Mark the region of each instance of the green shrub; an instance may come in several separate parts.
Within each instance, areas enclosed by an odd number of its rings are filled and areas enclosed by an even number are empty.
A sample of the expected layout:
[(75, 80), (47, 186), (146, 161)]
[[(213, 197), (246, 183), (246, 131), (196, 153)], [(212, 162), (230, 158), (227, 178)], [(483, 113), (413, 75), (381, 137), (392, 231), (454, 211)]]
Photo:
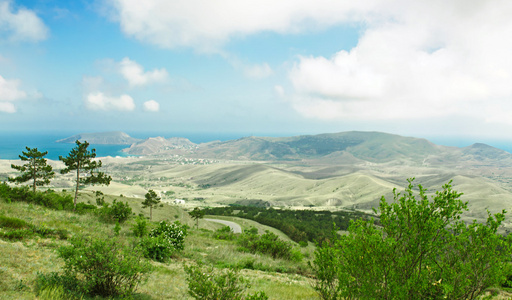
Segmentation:
[(4, 216), (0, 216), (0, 227), (7, 228), (16, 229), (25, 228), (29, 228), (31, 225), (25, 221), (17, 218), (12, 218)]
[(511, 251), (510, 242), (496, 233), (504, 218), (504, 212), (489, 216), (485, 224), (474, 223), (467, 224), (459, 218), (468, 205), (460, 200), (461, 194), (452, 190), (450, 184), (446, 185), (432, 197), (427, 197), (425, 189), (420, 185), (414, 187), (410, 178), (408, 186), (403, 194), (393, 191), (394, 201), (389, 204), (383, 196), (380, 203), (380, 226), (375, 225), (374, 220), (359, 220), (350, 225), (348, 235), (338, 236), (334, 234), (330, 242), (324, 244), (316, 250), (313, 266), (317, 280), (316, 288), (323, 299), (476, 299), (488, 287), (499, 284), (507, 274)]
[(157, 261), (164, 262), (170, 258), (174, 252), (184, 250), (184, 239), (187, 234), (186, 226), (177, 221), (168, 225), (165, 221), (161, 221), (156, 229), (151, 230), (148, 237), (143, 238), (140, 243), (145, 257), (150, 258)]
[(28, 186), (16, 187), (11, 187), (4, 183), (0, 184), (0, 197), (6, 199), (7, 202), (13, 201), (18, 202), (23, 202), (35, 204), (57, 210), (72, 210), (73, 206), (73, 200), (71, 196), (67, 195), (63, 196), (54, 192), (53, 190), (49, 190), (44, 192), (32, 192)]
[(135, 218), (135, 222), (136, 223), (132, 224), (132, 231), (135, 236), (140, 237), (145, 237), (148, 233), (148, 226), (146, 218), (142, 216), (139, 216)]
[(214, 233), (214, 238), (222, 240), (231, 240), (235, 239), (235, 235), (234, 234), (229, 226), (226, 226), (219, 229), (217, 229)]
[(131, 249), (122, 245), (117, 239), (109, 239), (105, 240), (80, 237), (71, 240), (71, 245), (59, 248), (58, 251), (59, 256), (64, 260), (64, 278), (74, 278), (78, 289), (85, 294), (92, 295), (106, 296), (129, 295), (134, 292), (138, 284), (146, 279), (148, 274), (152, 269), (149, 263), (145, 262), (137, 249)]
[(1, 231), (0, 233), (0, 237), (11, 240), (20, 240), (26, 238), (32, 237), (34, 234), (33, 230), (29, 229), (15, 229), (2, 233)]
[(268, 298), (264, 292), (260, 292), (250, 295), (244, 295), (246, 291), (250, 286), (248, 282), (240, 276), (236, 270), (226, 269), (219, 271), (214, 271), (213, 267), (195, 266), (183, 266), (188, 276), (187, 278), (189, 290), (189, 294), (196, 299), (205, 300), (240, 300), (244, 299), (249, 300), (264, 300)]
[(118, 202), (114, 198), (112, 205), (106, 203), (99, 209), (98, 213), (101, 218), (106, 222), (113, 223), (117, 222), (122, 223), (126, 221), (132, 214), (132, 210), (128, 203)]
[(254, 234), (243, 232), (245, 233), (240, 236), (239, 243), (241, 247), (240, 250), (246, 250), (252, 253), (260, 253), (269, 255), (275, 258), (281, 258), (299, 262), (302, 260), (302, 255), (300, 251), (294, 250), (292, 244), (288, 242), (282, 240), (275, 234), (269, 231), (265, 231), (267, 232), (261, 236)]

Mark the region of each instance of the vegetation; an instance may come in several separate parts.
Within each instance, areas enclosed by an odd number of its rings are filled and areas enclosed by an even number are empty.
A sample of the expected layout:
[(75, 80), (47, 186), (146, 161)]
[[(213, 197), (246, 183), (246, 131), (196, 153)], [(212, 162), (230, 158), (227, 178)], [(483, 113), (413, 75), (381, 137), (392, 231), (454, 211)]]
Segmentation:
[(330, 237), (333, 226), (334, 222), (337, 230), (347, 230), (350, 220), (368, 216), (362, 212), (342, 211), (333, 212), (327, 211), (297, 210), (279, 209), (248, 206), (230, 206), (228, 207), (222, 207), (206, 208), (203, 210), (206, 214), (213, 215), (235, 216), (250, 219), (269, 226), (279, 229), (296, 242), (321, 241)]
[(144, 281), (152, 269), (151, 265), (142, 259), (142, 254), (135, 249), (125, 246), (119, 241), (115, 239), (98, 239), (79, 237), (71, 239), (71, 245), (62, 247), (58, 249), (58, 254), (64, 261), (64, 272), (62, 275), (58, 274), (39, 275), (38, 282), (38, 289), (43, 290), (49, 285), (60, 286), (64, 289), (70, 291), (74, 294), (85, 294), (93, 296), (116, 296), (120, 295), (127, 296), (132, 294), (140, 283)]
[(71, 210), (73, 206), (72, 198), (68, 195), (62, 195), (57, 193), (52, 190), (48, 190), (44, 192), (31, 192), (27, 186), (21, 187), (10, 187), (4, 183), (0, 183), (0, 198), (4, 199), (8, 202), (23, 202), (35, 204), (43, 206), (49, 208), (59, 210)]
[(184, 240), (187, 234), (187, 227), (183, 225), (178, 221), (168, 225), (165, 221), (161, 221), (158, 225), (158, 227), (151, 230), (148, 237), (142, 239), (141, 244), (145, 257), (161, 262), (167, 261), (174, 252), (184, 250)]
[(11, 164), (11, 168), (15, 169), (21, 172), (20, 176), (13, 178), (9, 178), (9, 181), (13, 182), (20, 183), (26, 182), (32, 180), (32, 188), (34, 193), (36, 190), (36, 186), (41, 186), (50, 184), (50, 179), (54, 177), (54, 173), (52, 169), (52, 166), (47, 164), (47, 160), (43, 158), (49, 153), (47, 151), (43, 152), (39, 152), (37, 148), (32, 148), (26, 147), (27, 152), (22, 151), (22, 155), (18, 155), (22, 162), (23, 161), (28, 162), (23, 165), (19, 166)]
[(149, 190), (145, 195), (145, 199), (142, 203), (143, 206), (141, 207), (145, 208), (149, 207), (150, 209), (150, 220), (152, 220), (152, 213), (153, 207), (157, 207), (155, 206), (160, 203), (161, 198), (157, 196), (156, 192), (153, 190)]
[(358, 220), (352, 223), (349, 229), (350, 234), (339, 237), (333, 233), (331, 243), (325, 243), (317, 249), (313, 265), (318, 282), (316, 288), (323, 299), (475, 299), (488, 287), (499, 284), (504, 278), (507, 271), (511, 253), (510, 243), (497, 233), (498, 228), (504, 219), (504, 212), (488, 216), (486, 224), (473, 223), (467, 224), (460, 220), (461, 213), (467, 209), (467, 203), (463, 203), (460, 199), (461, 194), (452, 190), (450, 184), (443, 185), (443, 189), (429, 199), (424, 188), (419, 184), (417, 195), (411, 179), (404, 193), (398, 193), (394, 189), (394, 200), (390, 205), (383, 196), (380, 203), (380, 226), (375, 225), (373, 220)]
[(115, 198), (111, 205), (104, 202), (102, 207), (97, 211), (104, 221), (115, 223), (115, 222), (122, 223), (126, 221), (132, 214), (132, 210), (128, 203), (118, 202)]
[(196, 299), (203, 300), (265, 300), (269, 297), (263, 292), (259, 292), (245, 296), (246, 289), (250, 287), (249, 283), (240, 276), (238, 274), (236, 270), (213, 271), (215, 270), (211, 267), (205, 267), (201, 265), (199, 266), (185, 266), (184, 269), (188, 276), (187, 278), (189, 290), (189, 294)]
[(196, 222), (196, 228), (198, 228), (198, 221), (204, 217), (205, 213), (204, 211), (197, 207), (195, 207), (189, 214)]
[(281, 240), (278, 236), (271, 232), (267, 231), (266, 233), (260, 236), (253, 232), (245, 232), (241, 235), (239, 239), (239, 243), (241, 246), (240, 250), (245, 250), (254, 253), (260, 253), (264, 254), (269, 255), (274, 258), (281, 258), (290, 260), (298, 262), (302, 260), (302, 255), (300, 251), (294, 250), (292, 244), (288, 242)]
[[(74, 209), (76, 209), (78, 194), (78, 190), (81, 185), (92, 184), (104, 184), (109, 185), (112, 178), (99, 171), (95, 173), (96, 170), (102, 167), (102, 162), (93, 160), (96, 156), (95, 149), (87, 150), (89, 143), (85, 140), (82, 144), (78, 139), (76, 142), (76, 147), (71, 150), (67, 157), (59, 156), (59, 160), (63, 161), (67, 168), (61, 170), (61, 174), (66, 174), (72, 171), (76, 171), (76, 184), (74, 202), (73, 200)], [(81, 173), (85, 173), (85, 176), (81, 177)]]

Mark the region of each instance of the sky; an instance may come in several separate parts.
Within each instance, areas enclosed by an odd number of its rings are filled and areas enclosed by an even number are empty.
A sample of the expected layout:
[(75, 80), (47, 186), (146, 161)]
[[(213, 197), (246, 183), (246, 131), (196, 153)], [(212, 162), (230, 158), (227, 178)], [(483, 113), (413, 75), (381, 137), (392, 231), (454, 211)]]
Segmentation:
[(127, 132), (236, 133), (243, 135), (282, 135), (311, 134), (357, 130), (386, 132), (409, 136), (444, 139), (467, 138), (475, 140), (512, 140), (512, 0), (370, 0), (348, 1), (336, 0), (112, 0), (76, 1), (42, 0), (36, 1), (0, 0), (0, 131), (69, 132), (81, 133), (119, 130)]

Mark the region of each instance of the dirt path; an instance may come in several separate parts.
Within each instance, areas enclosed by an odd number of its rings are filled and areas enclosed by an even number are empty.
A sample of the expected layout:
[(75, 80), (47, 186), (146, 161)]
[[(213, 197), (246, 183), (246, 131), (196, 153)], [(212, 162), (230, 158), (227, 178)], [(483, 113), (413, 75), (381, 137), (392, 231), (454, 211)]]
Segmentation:
[(215, 219), (205, 219), (203, 220), (220, 223), (230, 227), (234, 234), (235, 233), (242, 233), (241, 226), (236, 223), (230, 221)]

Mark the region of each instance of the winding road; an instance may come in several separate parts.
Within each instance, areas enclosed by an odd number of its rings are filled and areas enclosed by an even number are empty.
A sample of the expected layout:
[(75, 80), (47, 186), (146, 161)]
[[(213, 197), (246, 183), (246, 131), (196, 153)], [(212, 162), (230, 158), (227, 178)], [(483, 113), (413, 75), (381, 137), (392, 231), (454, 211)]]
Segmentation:
[(214, 222), (220, 223), (230, 227), (234, 234), (235, 233), (242, 233), (241, 226), (236, 223), (230, 221), (215, 219), (209, 219), (205, 218), (204, 220)]

